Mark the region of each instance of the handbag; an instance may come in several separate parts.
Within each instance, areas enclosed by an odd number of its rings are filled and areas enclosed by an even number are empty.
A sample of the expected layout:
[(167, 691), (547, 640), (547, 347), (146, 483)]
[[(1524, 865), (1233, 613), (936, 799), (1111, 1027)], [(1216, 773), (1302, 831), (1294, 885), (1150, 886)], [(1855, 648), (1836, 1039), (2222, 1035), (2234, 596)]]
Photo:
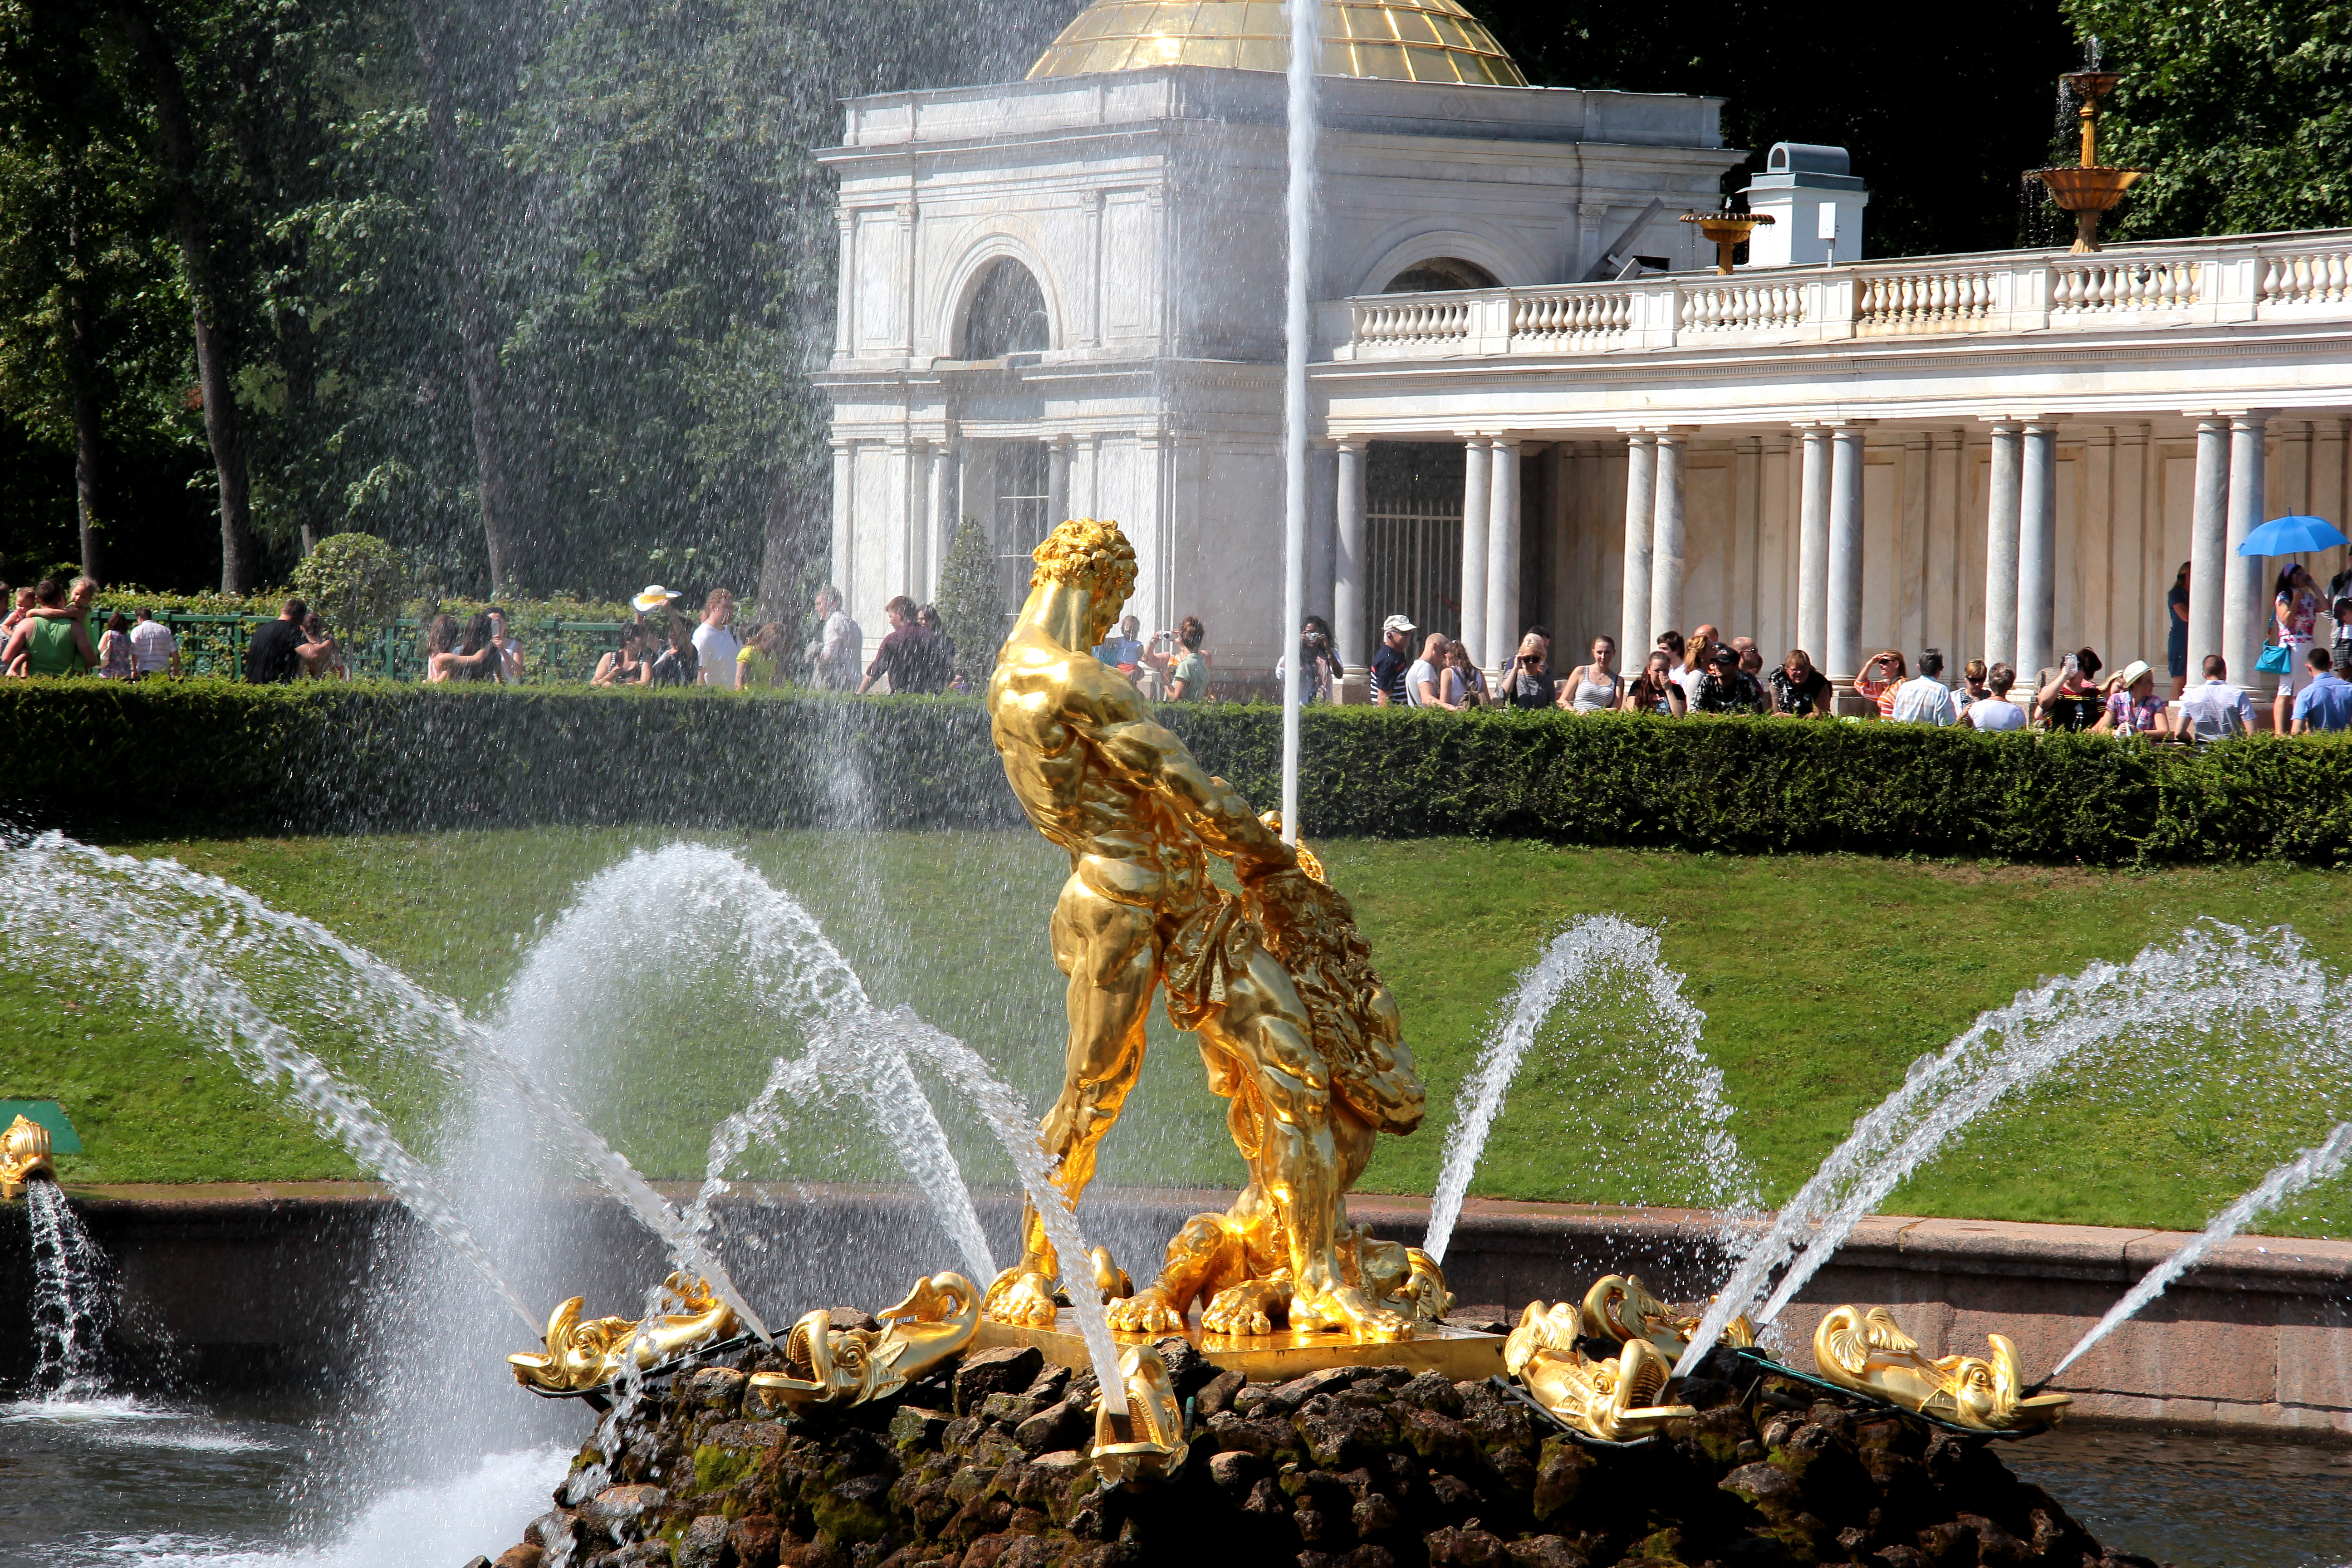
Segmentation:
[(2292, 668), (2290, 648), (2286, 645), (2276, 643), (2266, 643), (2259, 658), (2256, 668), (2261, 672), (2277, 674), (2288, 673)]

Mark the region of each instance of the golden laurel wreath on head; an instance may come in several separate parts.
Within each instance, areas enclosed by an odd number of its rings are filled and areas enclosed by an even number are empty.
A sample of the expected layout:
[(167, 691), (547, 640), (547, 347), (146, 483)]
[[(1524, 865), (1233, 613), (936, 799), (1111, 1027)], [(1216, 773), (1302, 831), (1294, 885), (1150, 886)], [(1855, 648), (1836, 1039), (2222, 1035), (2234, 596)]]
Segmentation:
[(1033, 552), (1035, 566), (1030, 584), (1033, 588), (1050, 583), (1079, 587), (1113, 605), (1123, 604), (1133, 589), (1137, 576), (1136, 554), (1115, 521), (1082, 518), (1066, 520), (1058, 525)]

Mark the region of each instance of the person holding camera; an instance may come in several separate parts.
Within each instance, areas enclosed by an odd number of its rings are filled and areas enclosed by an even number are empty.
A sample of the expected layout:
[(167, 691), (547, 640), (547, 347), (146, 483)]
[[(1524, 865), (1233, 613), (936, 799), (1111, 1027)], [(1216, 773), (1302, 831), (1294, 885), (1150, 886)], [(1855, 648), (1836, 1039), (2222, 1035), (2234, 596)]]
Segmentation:
[[(1300, 635), (1298, 656), (1301, 668), (1298, 700), (1302, 705), (1330, 701), (1338, 667), (1328, 624), (1318, 615), (1306, 616)], [(1287, 656), (1277, 658), (1275, 672), (1278, 686), (1287, 680)]]
[(1516, 654), (1511, 669), (1503, 679), (1502, 704), (1514, 709), (1549, 709), (1554, 704), (1554, 686), (1544, 668), (1546, 653), (1543, 637), (1532, 631), (1523, 637)]

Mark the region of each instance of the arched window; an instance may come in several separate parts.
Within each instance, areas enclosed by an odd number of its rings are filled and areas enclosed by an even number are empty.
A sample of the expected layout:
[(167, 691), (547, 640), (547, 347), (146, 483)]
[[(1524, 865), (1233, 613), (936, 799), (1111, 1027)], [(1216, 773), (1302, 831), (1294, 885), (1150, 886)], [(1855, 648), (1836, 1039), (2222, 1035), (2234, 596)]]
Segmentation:
[(969, 305), (961, 337), (961, 357), (968, 360), (992, 360), (1010, 353), (1043, 351), (1050, 346), (1050, 321), (1040, 287), (1030, 272), (1016, 261), (1001, 258), (984, 268)]
[(1498, 280), (1477, 264), (1459, 258), (1437, 257), (1422, 259), (1393, 277), (1381, 292), (1417, 292), (1498, 288)]

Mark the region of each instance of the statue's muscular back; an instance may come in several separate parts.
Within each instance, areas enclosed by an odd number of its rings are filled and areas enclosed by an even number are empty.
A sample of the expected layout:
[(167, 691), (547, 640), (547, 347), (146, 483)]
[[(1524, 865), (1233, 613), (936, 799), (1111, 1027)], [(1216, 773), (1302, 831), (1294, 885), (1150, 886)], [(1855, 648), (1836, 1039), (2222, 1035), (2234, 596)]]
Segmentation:
[(1017, 799), (1041, 834), (1070, 853), (1087, 880), (1122, 902), (1154, 903), (1203, 874), (1206, 861), (1196, 838), (1172, 815), (1160, 791), (1113, 762), (1102, 744), (1106, 736), (1131, 725), (1151, 728), (1145, 703), (1125, 677), (1087, 652), (1064, 647), (1025, 619), (1003, 647), (986, 694), (992, 739)]

